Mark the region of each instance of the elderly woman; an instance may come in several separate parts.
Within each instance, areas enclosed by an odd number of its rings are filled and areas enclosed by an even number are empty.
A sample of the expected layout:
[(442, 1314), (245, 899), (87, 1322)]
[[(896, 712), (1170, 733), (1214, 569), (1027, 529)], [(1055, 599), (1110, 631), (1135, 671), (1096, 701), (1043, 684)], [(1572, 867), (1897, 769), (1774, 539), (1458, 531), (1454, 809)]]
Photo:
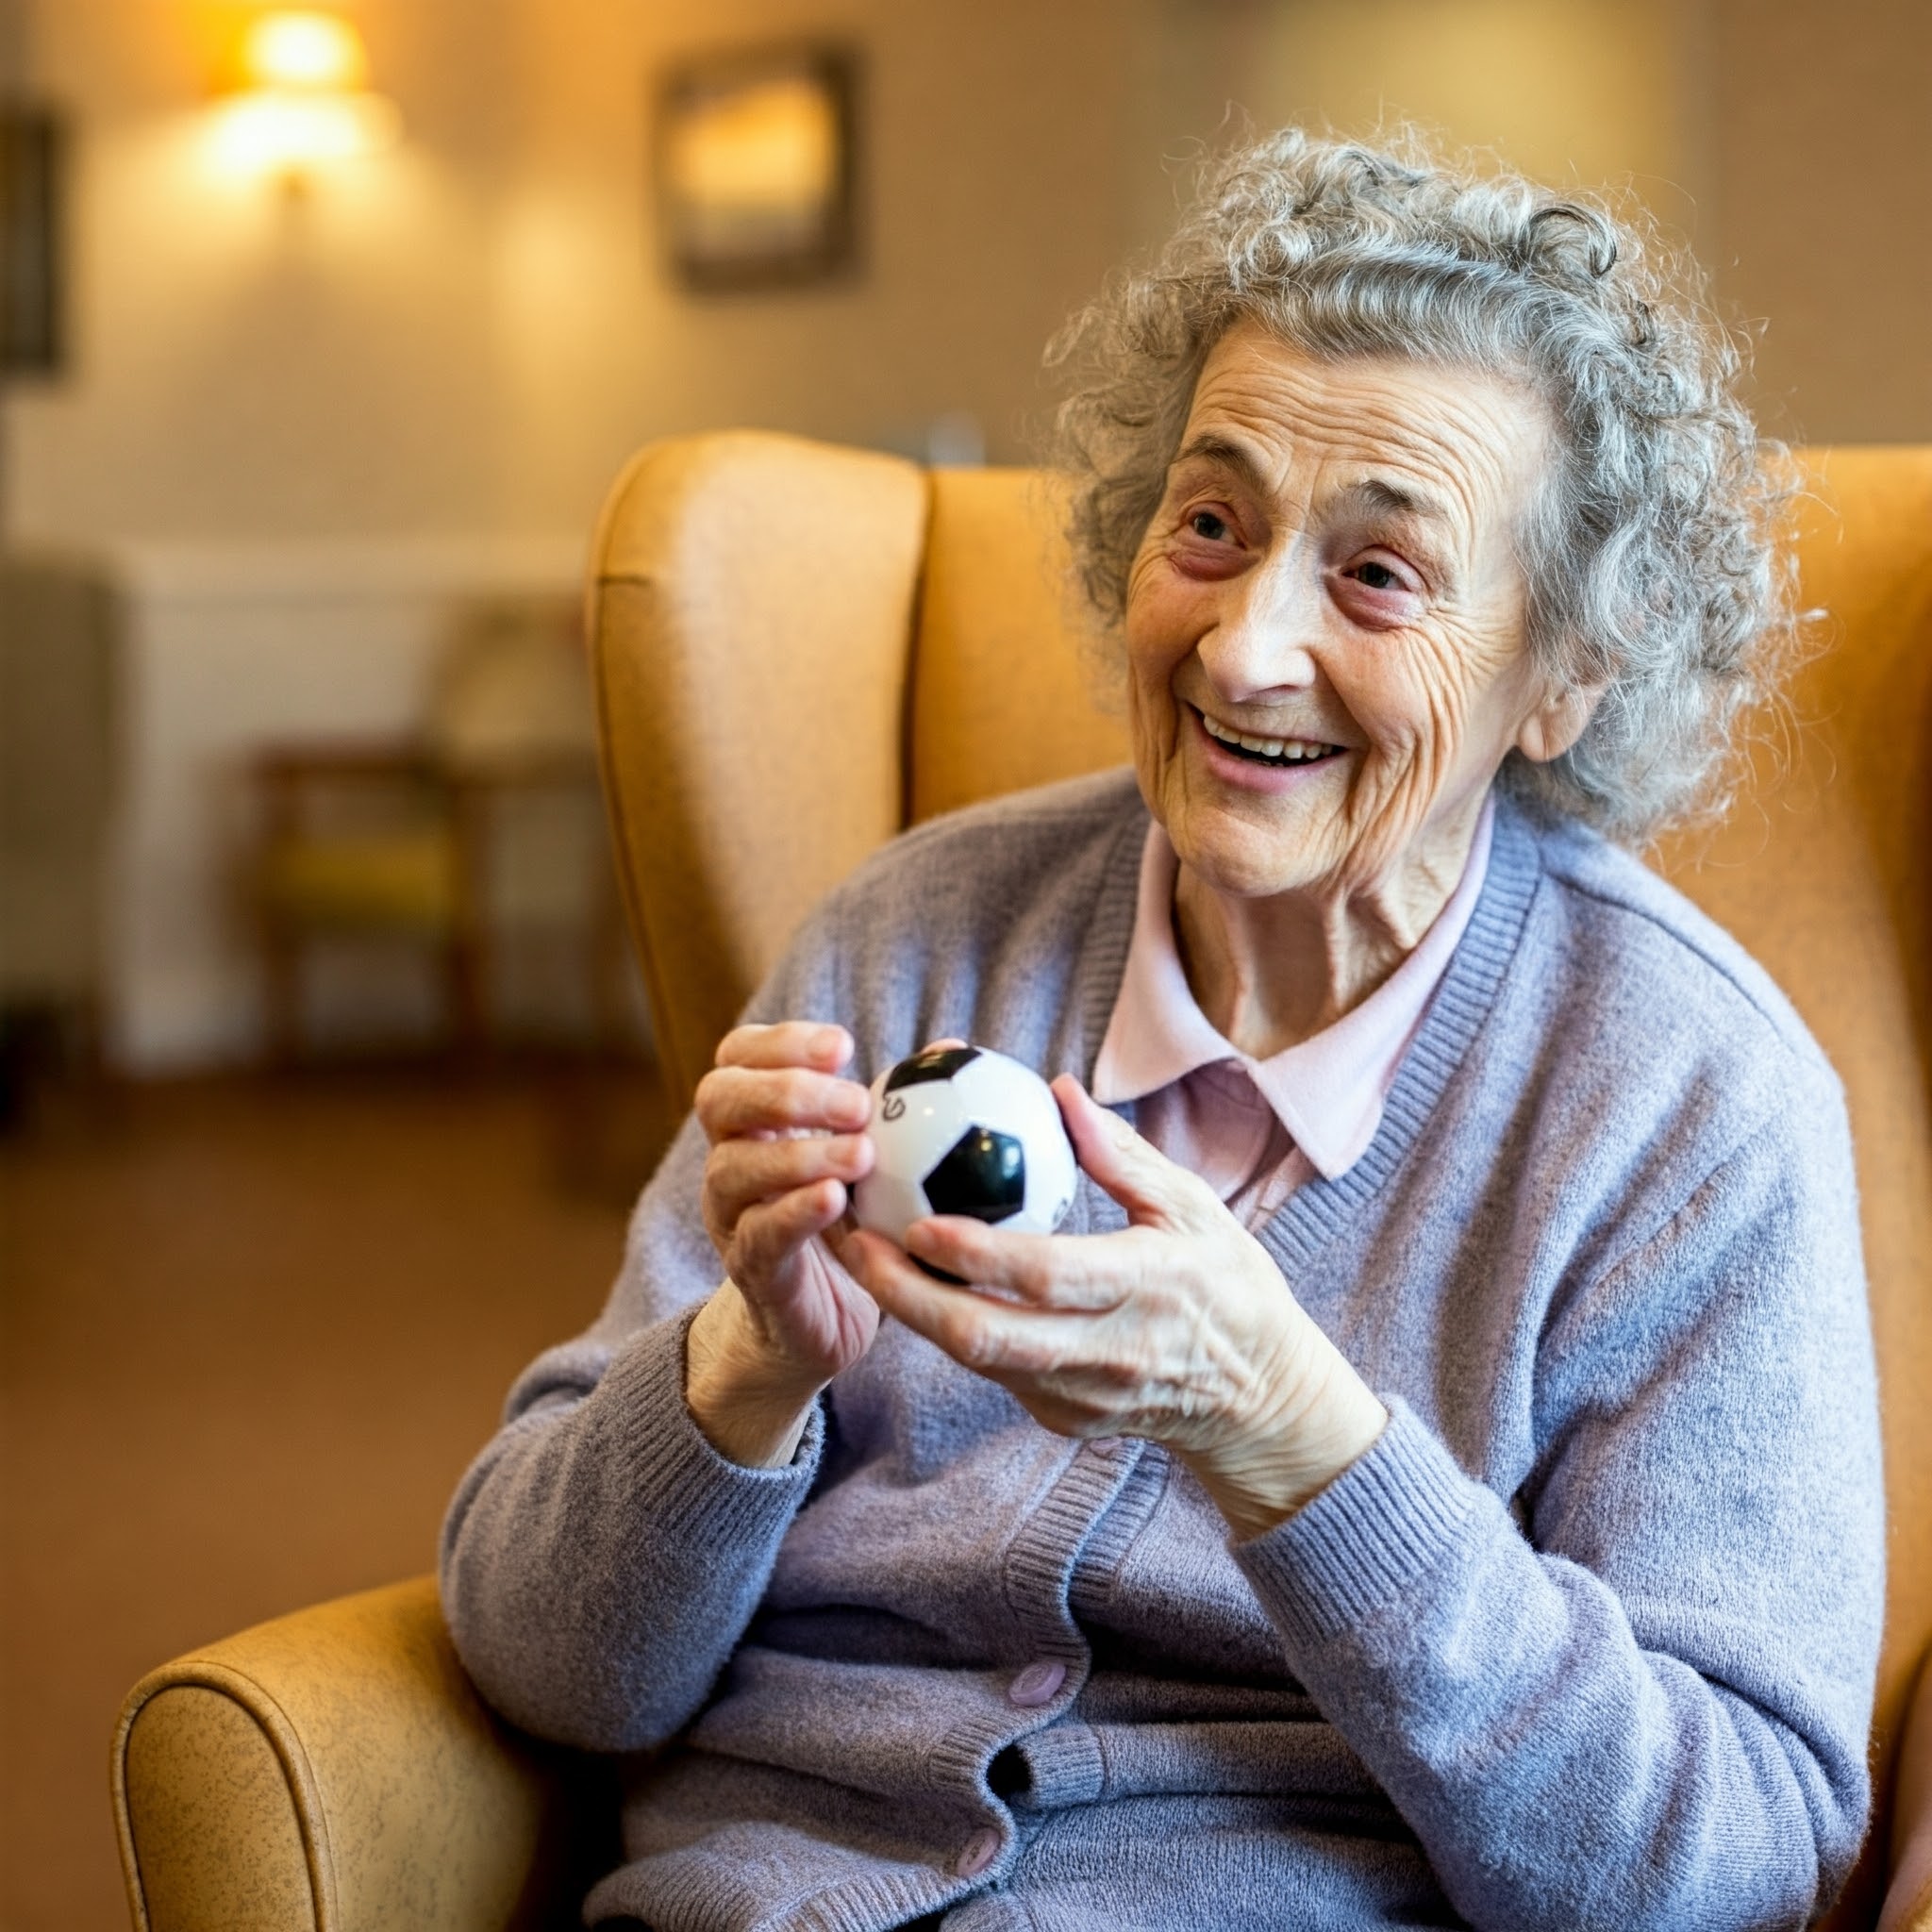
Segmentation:
[[(1848, 1133), (1833, 1073), (1771, 982), (1623, 848), (1705, 800), (1789, 621), (1766, 531), (1776, 502), (1717, 336), (1607, 216), (1522, 183), (1286, 133), (1224, 160), (1166, 254), (1073, 325), (1067, 430), (1086, 578), (1122, 640), (1136, 767), (936, 821), (883, 851), (815, 914), (734, 1034), (637, 1212), (624, 1273), (600, 1322), (532, 1365), (452, 1507), (443, 1547), (446, 1614), (476, 1682), (520, 1725), (625, 1759), (625, 1863), (590, 1894), (586, 1917), (674, 1928), (999, 1928), (1800, 1926), (1829, 1902), (1860, 1841), (1882, 1580), (1878, 1450)], [(1068, 1227), (1050, 1238), (932, 1218), (896, 1248), (845, 1220), (848, 1190), (872, 1162), (865, 1078), (937, 1035), (991, 1044), (1050, 1072), (1085, 1174)]]

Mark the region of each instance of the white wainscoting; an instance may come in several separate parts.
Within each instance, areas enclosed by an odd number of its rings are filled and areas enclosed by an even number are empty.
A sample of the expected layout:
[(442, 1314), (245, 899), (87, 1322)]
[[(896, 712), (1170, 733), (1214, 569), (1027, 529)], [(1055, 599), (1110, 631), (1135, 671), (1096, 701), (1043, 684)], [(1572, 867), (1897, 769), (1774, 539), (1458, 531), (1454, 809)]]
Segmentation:
[(115, 552), (128, 608), (120, 839), (111, 875), (109, 1047), (120, 1065), (146, 1074), (234, 1064), (256, 1054), (261, 1038), (260, 995), (236, 868), (250, 828), (245, 774), (251, 753), (270, 741), (400, 734), (421, 721), (429, 670), (453, 606), (468, 596), (503, 591), (567, 591), (582, 579), (583, 539), (542, 536), (259, 545), (136, 545)]

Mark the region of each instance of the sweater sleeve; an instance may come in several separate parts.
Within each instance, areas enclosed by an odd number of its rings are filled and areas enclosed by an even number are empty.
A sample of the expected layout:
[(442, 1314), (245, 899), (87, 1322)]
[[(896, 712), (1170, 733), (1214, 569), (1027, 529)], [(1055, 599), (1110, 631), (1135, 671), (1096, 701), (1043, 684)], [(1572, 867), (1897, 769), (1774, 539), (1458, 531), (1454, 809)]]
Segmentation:
[[(441, 1527), (440, 1575), (443, 1612), (461, 1660), (487, 1700), (532, 1734), (582, 1748), (627, 1752), (658, 1745), (683, 1727), (701, 1706), (758, 1607), (783, 1539), (813, 1482), (824, 1441), (823, 1405), (816, 1405), (792, 1462), (777, 1470), (746, 1469), (719, 1455), (698, 1428), (684, 1400), (685, 1340), (693, 1311), (716, 1288), (724, 1271), (702, 1224), (698, 1196), (708, 1147), (694, 1119), (688, 1117), (632, 1217), (624, 1265), (603, 1312), (588, 1332), (540, 1356), (511, 1388), (502, 1426), (463, 1476)], [(835, 948), (813, 923), (746, 1011), (750, 1019), (842, 1019)]]
[(1799, 1927), (1826, 1905), (1847, 1874), (1864, 1831), (1870, 1795), (1865, 1753), (1883, 1606), (1882, 1513), (1875, 1395), (1848, 1144), (1840, 1110), (1795, 1108), (1726, 1158), (1660, 1228), (1552, 1310), (1538, 1358), (1536, 1470), (1511, 1506), (1463, 1471), (1439, 1439), (1399, 1403), (1378, 1444), (1289, 1522), (1236, 1551), (1311, 1695), (1359, 1754), (1417, 1833), (1450, 1899), (1475, 1927)]

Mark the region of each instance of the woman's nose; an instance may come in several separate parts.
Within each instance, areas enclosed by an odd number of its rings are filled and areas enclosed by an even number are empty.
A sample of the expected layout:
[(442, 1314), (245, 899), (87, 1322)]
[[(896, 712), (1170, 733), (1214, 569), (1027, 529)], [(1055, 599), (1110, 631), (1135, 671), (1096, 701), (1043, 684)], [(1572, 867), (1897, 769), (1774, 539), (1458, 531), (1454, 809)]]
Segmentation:
[(1226, 584), (1214, 624), (1196, 647), (1203, 666), (1219, 693), (1229, 700), (1247, 700), (1272, 691), (1303, 689), (1316, 681), (1316, 654), (1325, 607), (1319, 576), (1309, 560), (1291, 553), (1268, 560)]

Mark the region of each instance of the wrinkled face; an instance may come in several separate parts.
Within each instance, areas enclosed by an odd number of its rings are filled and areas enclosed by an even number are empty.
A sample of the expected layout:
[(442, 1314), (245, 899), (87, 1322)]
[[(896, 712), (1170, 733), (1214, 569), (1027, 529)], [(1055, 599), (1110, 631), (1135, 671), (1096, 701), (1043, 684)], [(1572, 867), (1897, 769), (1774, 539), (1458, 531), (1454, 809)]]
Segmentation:
[(1186, 864), (1217, 891), (1247, 896), (1307, 891), (1357, 893), (1399, 886), (1410, 867), (1453, 884), (1486, 789), (1511, 746), (1552, 758), (1582, 728), (1574, 701), (1554, 699), (1531, 663), (1524, 641), (1525, 587), (1512, 539), (1541, 475), (1549, 435), (1541, 407), (1525, 393), (1486, 375), (1392, 359), (1315, 360), (1254, 325), (1241, 325), (1218, 342), (1204, 367), (1166, 492), (1133, 561), (1125, 602), (1131, 725), (1141, 789)]

